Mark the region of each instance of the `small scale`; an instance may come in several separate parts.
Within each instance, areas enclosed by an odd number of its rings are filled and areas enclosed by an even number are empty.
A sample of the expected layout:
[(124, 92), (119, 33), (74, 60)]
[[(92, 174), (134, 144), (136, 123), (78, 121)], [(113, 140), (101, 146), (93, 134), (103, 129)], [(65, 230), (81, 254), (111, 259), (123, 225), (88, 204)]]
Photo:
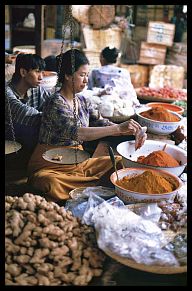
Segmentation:
[[(89, 153), (83, 150), (72, 148), (66, 148), (62, 147), (60, 148), (50, 149), (43, 153), (42, 157), (47, 161), (58, 164), (64, 164), (68, 165), (77, 164), (82, 162), (90, 158), (90, 157)], [(76, 159), (77, 157), (77, 161)]]
[(7, 140), (5, 140), (5, 155), (13, 153), (15, 153), (19, 150), (20, 150), (22, 146), (21, 145), (21, 144), (15, 141)]

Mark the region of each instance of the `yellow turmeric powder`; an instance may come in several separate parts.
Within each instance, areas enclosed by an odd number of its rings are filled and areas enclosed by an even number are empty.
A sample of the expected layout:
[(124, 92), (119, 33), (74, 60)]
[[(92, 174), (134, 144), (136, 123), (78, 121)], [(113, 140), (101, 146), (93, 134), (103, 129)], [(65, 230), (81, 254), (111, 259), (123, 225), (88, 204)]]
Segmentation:
[(137, 162), (142, 163), (148, 165), (154, 166), (167, 167), (175, 167), (179, 166), (179, 162), (169, 154), (162, 150), (156, 150), (158, 151), (154, 151), (145, 157), (146, 156), (140, 156), (137, 158)]
[(125, 176), (117, 182), (118, 185), (128, 190), (129, 190), (141, 193), (154, 194), (159, 194), (163, 193), (172, 192), (177, 187), (173, 184), (167, 179), (160, 174), (152, 170), (146, 170), (141, 174), (134, 176)]
[(144, 117), (157, 121), (168, 122), (176, 122), (180, 120), (179, 117), (168, 111), (168, 110), (161, 106), (157, 106), (159, 107), (154, 107), (146, 111), (139, 113)]

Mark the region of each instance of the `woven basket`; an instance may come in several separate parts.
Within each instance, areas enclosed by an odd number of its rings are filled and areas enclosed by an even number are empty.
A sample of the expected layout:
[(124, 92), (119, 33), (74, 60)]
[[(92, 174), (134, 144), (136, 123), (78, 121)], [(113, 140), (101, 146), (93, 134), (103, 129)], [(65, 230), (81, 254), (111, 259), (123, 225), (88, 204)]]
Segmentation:
[(84, 24), (90, 25), (91, 26), (95, 29), (97, 29), (105, 27), (109, 25), (114, 20), (115, 14), (115, 6), (113, 5), (72, 5), (72, 14), (75, 19)]
[(107, 46), (114, 46), (118, 49), (120, 48), (122, 35), (122, 30), (117, 26), (112, 26), (106, 29), (101, 29), (99, 30), (93, 29), (89, 26), (86, 25), (82, 27), (86, 48), (89, 50), (97, 51), (98, 50), (100, 51)]

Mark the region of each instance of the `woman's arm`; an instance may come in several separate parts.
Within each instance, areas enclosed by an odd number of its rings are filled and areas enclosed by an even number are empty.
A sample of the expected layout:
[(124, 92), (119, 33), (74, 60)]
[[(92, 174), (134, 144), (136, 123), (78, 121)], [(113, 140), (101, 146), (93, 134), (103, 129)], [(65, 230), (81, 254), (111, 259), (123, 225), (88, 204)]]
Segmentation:
[(104, 127), (82, 127), (78, 128), (78, 139), (84, 141), (89, 141), (98, 139), (103, 137), (110, 136), (132, 135), (136, 135), (139, 131), (141, 128), (140, 124), (135, 121), (136, 120), (131, 119), (128, 121), (124, 122), (120, 124), (115, 124), (110, 126)]

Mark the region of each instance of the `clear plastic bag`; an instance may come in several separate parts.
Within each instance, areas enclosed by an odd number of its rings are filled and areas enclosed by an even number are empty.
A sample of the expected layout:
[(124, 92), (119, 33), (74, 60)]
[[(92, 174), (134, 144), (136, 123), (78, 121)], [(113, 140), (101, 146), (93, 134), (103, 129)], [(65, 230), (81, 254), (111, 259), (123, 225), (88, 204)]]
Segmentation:
[(148, 219), (153, 222), (158, 223), (162, 210), (160, 207), (158, 207), (157, 203), (151, 203), (149, 204), (139, 205), (134, 212), (139, 215), (144, 219)]
[[(104, 199), (98, 196), (93, 193), (91, 193), (89, 197), (89, 198), (84, 214), (82, 218), (82, 222), (88, 225), (94, 225), (94, 215), (100, 207), (104, 207), (102, 206), (108, 204), (118, 207), (120, 207), (124, 206), (124, 203), (116, 196), (109, 199), (105, 201)], [(107, 209), (107, 206), (103, 206), (106, 207)]]
[(161, 248), (167, 244), (167, 241), (162, 230), (158, 227), (157, 223), (151, 222), (148, 217), (152, 216), (154, 221), (158, 222), (158, 218), (160, 215), (160, 210), (155, 204), (148, 207), (147, 212), (145, 208), (142, 214), (148, 219), (145, 219), (127, 208), (124, 204), (115, 197), (109, 200), (105, 201), (103, 199), (93, 194), (89, 197), (87, 206), (82, 219), (83, 223), (94, 225), (97, 235), (97, 241), (99, 248), (103, 250), (103, 251), (108, 250), (118, 255), (132, 259), (139, 263), (142, 263), (148, 265), (164, 265), (179, 266), (178, 261), (172, 253)]
[(72, 199), (67, 200), (65, 205), (65, 209), (71, 211), (73, 215), (74, 216), (79, 218), (82, 219), (84, 213), (87, 206), (87, 199), (81, 198), (79, 198), (74, 200)]

